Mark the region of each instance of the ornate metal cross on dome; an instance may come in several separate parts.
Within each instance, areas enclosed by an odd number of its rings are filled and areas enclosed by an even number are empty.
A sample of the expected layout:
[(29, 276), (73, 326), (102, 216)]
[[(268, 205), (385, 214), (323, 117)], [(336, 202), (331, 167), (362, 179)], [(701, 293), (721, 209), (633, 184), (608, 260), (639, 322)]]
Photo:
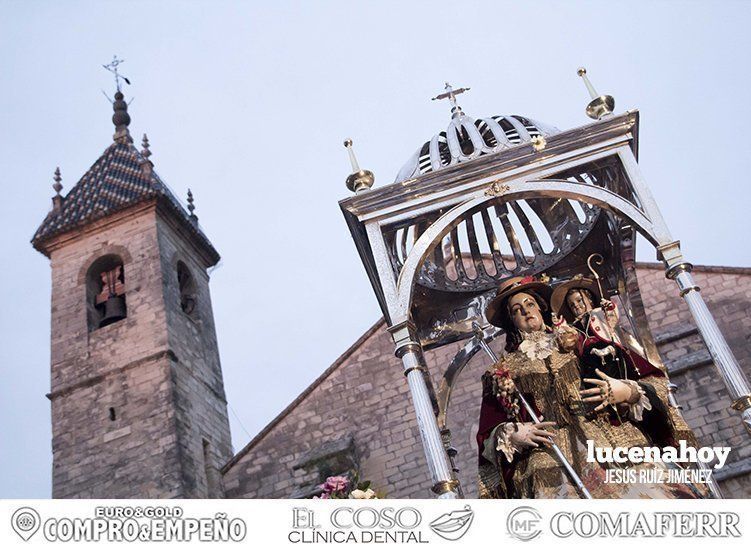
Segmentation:
[(124, 62), (124, 59), (118, 59), (115, 54), (112, 61), (109, 64), (103, 65), (104, 68), (113, 74), (114, 74), (116, 83), (116, 88), (118, 92), (121, 91), (120, 80), (124, 80), (129, 86), (130, 83), (129, 79), (118, 72), (118, 66)]
[(452, 86), (446, 81), (445, 86), (446, 92), (438, 95), (432, 98), (432, 100), (440, 100), (448, 98), (452, 106), (452, 113), (454, 116), (462, 114), (462, 109), (458, 104), (456, 100), (456, 95), (461, 94), (465, 92), (470, 90), (470, 88), (461, 88), (454, 90)]

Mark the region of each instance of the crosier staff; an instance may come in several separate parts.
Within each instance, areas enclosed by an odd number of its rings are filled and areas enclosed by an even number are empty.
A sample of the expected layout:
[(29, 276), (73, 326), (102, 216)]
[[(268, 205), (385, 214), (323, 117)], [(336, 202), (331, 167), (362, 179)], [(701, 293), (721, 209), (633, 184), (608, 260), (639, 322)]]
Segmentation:
[[(602, 307), (606, 314), (606, 322), (609, 318), (607, 316), (607, 312), (615, 312), (615, 307), (608, 297), (606, 297), (601, 282), (601, 277), (592, 264), (593, 260), (595, 264), (600, 265), (604, 264), (604, 259), (602, 255), (598, 253), (592, 253), (587, 260), (587, 266), (595, 279), (598, 289), (600, 298), (602, 302)], [(617, 322), (617, 313), (614, 313), (615, 317)]]
[[(593, 498), (578, 474), (565, 457), (563, 453), (551, 438), (550, 440), (551, 447), (570, 478), (583, 498), (588, 499)], [(499, 362), (498, 358), (485, 341), (482, 330), (477, 322), (473, 322), (473, 329), (480, 345), (495, 365)], [(522, 394), (516, 393), (522, 405), (530, 416), (534, 423), (539, 424), (541, 421)]]
[(587, 266), (593, 275), (596, 281), (601, 299), (602, 300), (606, 300), (606, 298), (602, 288), (600, 275), (597, 272), (592, 264), (593, 260), (597, 265), (601, 265), (604, 263), (604, 259), (602, 255), (598, 253), (593, 253), (588, 257), (587, 262)]

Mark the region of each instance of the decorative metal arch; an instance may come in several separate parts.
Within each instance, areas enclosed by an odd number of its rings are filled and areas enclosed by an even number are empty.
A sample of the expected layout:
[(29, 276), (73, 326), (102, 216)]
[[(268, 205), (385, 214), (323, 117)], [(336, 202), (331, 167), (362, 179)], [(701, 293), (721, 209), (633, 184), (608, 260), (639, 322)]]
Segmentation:
[(602, 187), (582, 184), (565, 180), (547, 180), (511, 181), (491, 188), (480, 196), (469, 200), (448, 211), (431, 225), (419, 238), (412, 249), (399, 275), (397, 286), (396, 306), (401, 320), (408, 320), (417, 276), (426, 258), (447, 233), (468, 213), (482, 207), (491, 201), (505, 202), (517, 198), (567, 198), (591, 204), (610, 211), (623, 217), (656, 247), (671, 242), (670, 237), (659, 225), (655, 225), (642, 211), (622, 197)]

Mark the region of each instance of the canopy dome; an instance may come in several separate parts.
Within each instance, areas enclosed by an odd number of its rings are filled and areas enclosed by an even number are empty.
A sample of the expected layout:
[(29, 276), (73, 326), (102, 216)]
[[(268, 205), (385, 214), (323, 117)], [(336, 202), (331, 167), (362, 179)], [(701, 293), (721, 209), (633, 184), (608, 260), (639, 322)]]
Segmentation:
[(394, 182), (399, 182), (485, 155), (499, 152), (514, 146), (529, 142), (536, 135), (549, 136), (560, 132), (557, 128), (517, 115), (499, 115), (475, 120), (462, 112), (460, 108), (456, 108), (448, 128), (423, 144), (400, 170)]

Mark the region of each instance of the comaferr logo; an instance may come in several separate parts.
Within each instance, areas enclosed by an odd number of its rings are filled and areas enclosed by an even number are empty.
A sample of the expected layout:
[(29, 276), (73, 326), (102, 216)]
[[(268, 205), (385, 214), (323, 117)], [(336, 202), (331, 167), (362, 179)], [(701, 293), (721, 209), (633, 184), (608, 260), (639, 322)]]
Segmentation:
[(460, 539), (466, 534), (470, 527), (474, 518), (474, 513), (468, 504), (463, 510), (456, 510), (440, 516), (430, 523), (430, 528), (439, 536), (447, 540), (455, 541)]
[(509, 515), (507, 519), (507, 532), (513, 538), (524, 542), (532, 540), (541, 534), (542, 515), (535, 509), (528, 506), (523, 506), (513, 510)]
[(689, 538), (742, 538), (741, 517), (735, 512), (602, 512), (583, 511), (579, 512), (559, 511), (550, 516), (546, 514), (545, 518), (533, 507), (523, 506), (510, 511), (506, 524), (508, 534), (511, 538), (525, 542), (532, 540), (549, 530), (544, 540), (549, 541), (551, 536), (563, 539), (575, 537), (599, 540), (628, 537), (661, 538), (670, 537)]
[(557, 537), (566, 538), (576, 535), (585, 538), (599, 537), (606, 538), (630, 536), (631, 537), (653, 537), (660, 538), (671, 537), (690, 538), (741, 537), (739, 514), (732, 512), (648, 512), (629, 513), (586, 512), (557, 512), (551, 519), (550, 525), (551, 533)]

